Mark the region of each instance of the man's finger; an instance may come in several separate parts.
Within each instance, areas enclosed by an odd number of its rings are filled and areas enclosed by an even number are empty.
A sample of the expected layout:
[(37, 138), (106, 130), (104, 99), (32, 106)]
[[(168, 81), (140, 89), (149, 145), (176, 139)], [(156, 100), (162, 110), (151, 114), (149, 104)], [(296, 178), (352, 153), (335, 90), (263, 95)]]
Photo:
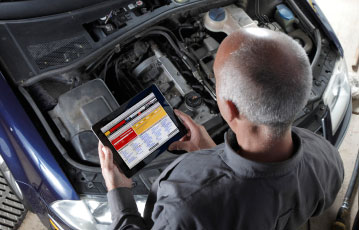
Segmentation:
[(174, 109), (175, 114), (179, 117), (182, 122), (182, 123), (185, 127), (188, 132), (190, 129), (187, 124), (182, 118), (180, 113), (182, 112), (177, 112), (180, 110)]
[(108, 169), (111, 169), (113, 164), (113, 157), (111, 152), (109, 148), (108, 150), (108, 148), (104, 146), (102, 149), (102, 152), (103, 150), (105, 156), (104, 163), (104, 167)]
[(99, 141), (98, 146), (98, 152), (101, 166), (101, 168), (105, 159), (105, 156), (103, 150), (102, 152), (103, 144), (100, 142), (102, 141)]
[(189, 129), (187, 133), (187, 134), (180, 138), (179, 141), (183, 141), (181, 142), (186, 141), (187, 141), (191, 139), (191, 133)]
[(174, 142), (170, 144), (168, 148), (168, 150), (173, 151), (171, 150), (176, 150), (177, 144), (177, 142)]
[(197, 128), (197, 124), (193, 121), (191, 117), (184, 113), (176, 109), (174, 111), (176, 115), (180, 118), (181, 118), (181, 119), (186, 127), (186, 128), (191, 129), (189, 130), (195, 129)]
[(188, 141), (183, 142), (179, 141), (175, 141), (177, 142), (174, 142), (170, 145), (168, 149), (171, 151), (174, 150), (184, 150), (188, 152), (190, 151), (191, 143)]

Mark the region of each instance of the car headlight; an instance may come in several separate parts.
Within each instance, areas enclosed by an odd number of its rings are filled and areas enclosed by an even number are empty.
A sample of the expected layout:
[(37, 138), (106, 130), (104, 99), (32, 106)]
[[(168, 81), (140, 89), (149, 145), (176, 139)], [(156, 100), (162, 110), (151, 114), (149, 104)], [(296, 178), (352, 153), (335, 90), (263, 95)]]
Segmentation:
[(350, 101), (351, 97), (350, 85), (348, 81), (348, 73), (346, 65), (345, 59), (341, 58), (336, 62), (334, 69), (333, 74), (323, 95), (324, 104), (328, 106), (331, 114), (332, 133), (334, 135), (338, 128), (344, 116)]
[[(93, 195), (89, 196), (84, 196), (80, 197), (80, 200), (64, 200), (56, 201), (51, 204), (51, 208), (55, 214), (56, 214), (67, 224), (74, 229), (99, 230), (103, 230), (110, 229), (111, 219), (111, 215), (108, 203), (106, 196), (98, 196)], [(134, 196), (140, 213), (142, 216), (147, 196)]]

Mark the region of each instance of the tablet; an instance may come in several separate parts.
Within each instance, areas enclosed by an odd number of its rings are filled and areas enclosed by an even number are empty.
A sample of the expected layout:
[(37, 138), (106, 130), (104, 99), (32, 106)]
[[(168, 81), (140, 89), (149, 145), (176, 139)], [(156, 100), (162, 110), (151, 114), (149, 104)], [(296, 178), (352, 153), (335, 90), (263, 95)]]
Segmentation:
[(186, 134), (186, 129), (174, 113), (172, 108), (156, 86), (152, 85), (131, 99), (97, 123), (92, 126), (92, 130), (103, 144), (112, 150), (114, 162), (123, 172), (128, 177), (132, 176), (141, 169), (166, 150), (171, 143), (178, 140)]

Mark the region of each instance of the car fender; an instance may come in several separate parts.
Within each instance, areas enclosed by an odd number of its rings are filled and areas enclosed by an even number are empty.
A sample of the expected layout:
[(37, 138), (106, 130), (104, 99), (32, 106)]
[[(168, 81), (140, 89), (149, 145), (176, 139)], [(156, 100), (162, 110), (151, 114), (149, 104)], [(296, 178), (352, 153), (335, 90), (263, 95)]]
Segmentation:
[(27, 184), (33, 187), (38, 193), (43, 194), (42, 199), (48, 204), (54, 201), (63, 199), (70, 200), (75, 200), (79, 198), (73, 187), (60, 167), (32, 122), (2, 74), (0, 73), (0, 151), (5, 161), (14, 177), (18, 182)]

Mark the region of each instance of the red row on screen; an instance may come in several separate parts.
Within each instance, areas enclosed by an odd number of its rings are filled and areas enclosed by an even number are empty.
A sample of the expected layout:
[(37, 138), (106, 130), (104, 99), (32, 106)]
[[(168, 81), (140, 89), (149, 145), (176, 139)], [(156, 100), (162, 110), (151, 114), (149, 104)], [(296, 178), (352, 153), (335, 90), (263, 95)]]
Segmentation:
[(121, 134), (111, 142), (112, 144), (115, 148), (117, 150), (121, 149), (124, 146), (135, 138), (137, 137), (137, 135), (132, 128), (130, 128)]
[(122, 121), (118, 123), (113, 127), (109, 130), (110, 132), (111, 133), (122, 126), (124, 123), (125, 125), (125, 122), (127, 121), (123, 120)]

